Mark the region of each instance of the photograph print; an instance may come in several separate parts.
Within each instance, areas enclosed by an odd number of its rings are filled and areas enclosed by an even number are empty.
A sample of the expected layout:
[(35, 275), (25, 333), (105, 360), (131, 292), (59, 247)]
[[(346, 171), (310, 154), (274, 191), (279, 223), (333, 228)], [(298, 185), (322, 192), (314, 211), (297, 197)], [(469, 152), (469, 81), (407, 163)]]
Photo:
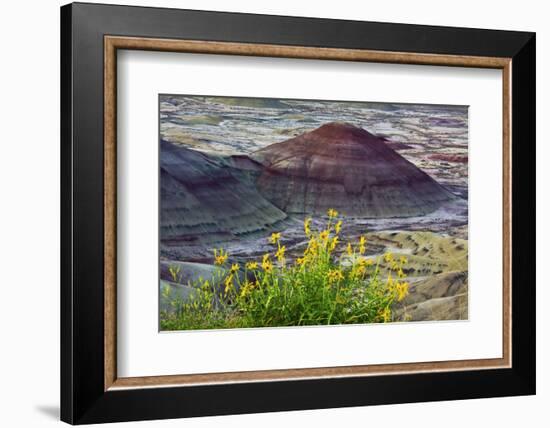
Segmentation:
[(160, 202), (159, 319), (161, 331), (281, 327), (456, 320), (468, 320), (468, 106), (441, 105), (162, 94), (159, 98), (159, 186)]

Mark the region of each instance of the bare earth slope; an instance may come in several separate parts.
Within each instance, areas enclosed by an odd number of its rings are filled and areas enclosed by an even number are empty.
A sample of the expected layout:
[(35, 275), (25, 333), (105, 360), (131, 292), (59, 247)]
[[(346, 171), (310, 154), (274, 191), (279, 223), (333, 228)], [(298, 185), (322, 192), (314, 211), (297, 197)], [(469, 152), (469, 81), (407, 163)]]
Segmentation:
[(272, 203), (287, 213), (300, 213), (323, 214), (331, 207), (347, 215), (375, 218), (392, 217), (407, 217), (427, 214), (437, 209), (441, 204), (454, 198), (452, 194), (429, 176), (388, 146), (384, 140), (359, 127), (345, 123), (331, 122), (316, 129), (280, 143), (274, 144), (252, 153), (250, 157), (264, 165), (264, 169), (257, 181), (258, 190)]
[(270, 203), (259, 194), (254, 186), (241, 171), (231, 167), (229, 163), (222, 159), (169, 143), (161, 140), (160, 161), (161, 202), (160, 223), (162, 245), (175, 245), (187, 242), (230, 239), (235, 236), (261, 231), (286, 218), (286, 214)]

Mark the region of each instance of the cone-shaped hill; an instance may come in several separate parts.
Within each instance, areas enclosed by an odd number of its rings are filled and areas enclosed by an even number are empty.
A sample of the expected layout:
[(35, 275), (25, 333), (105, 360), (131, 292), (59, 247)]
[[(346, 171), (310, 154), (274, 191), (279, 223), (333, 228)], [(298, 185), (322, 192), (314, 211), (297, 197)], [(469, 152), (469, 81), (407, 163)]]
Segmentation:
[(432, 178), (389, 147), (385, 141), (363, 129), (347, 123), (332, 122), (291, 139), (271, 145), (251, 154), (251, 158), (261, 163), (264, 167), (255, 184), (262, 195), (280, 209), (288, 213), (302, 213), (323, 214), (331, 207), (347, 215), (375, 218), (392, 217), (406, 217), (427, 214), (437, 209), (442, 203), (456, 197)]
[(182, 147), (162, 140), (160, 154), (161, 194), (160, 227), (162, 242), (167, 245), (189, 242), (228, 239), (240, 235), (261, 231), (286, 218), (286, 214), (273, 205), (259, 194), (252, 180), (240, 169), (234, 168), (226, 159)]

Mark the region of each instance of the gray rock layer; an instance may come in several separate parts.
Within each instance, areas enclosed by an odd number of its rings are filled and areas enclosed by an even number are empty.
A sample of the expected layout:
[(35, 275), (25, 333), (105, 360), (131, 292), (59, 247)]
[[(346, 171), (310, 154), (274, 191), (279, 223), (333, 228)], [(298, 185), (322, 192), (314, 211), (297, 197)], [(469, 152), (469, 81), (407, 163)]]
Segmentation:
[(172, 144), (161, 140), (160, 161), (161, 201), (160, 220), (161, 241), (165, 245), (177, 244), (186, 242), (231, 239), (237, 236), (263, 230), (287, 217), (287, 215), (260, 195), (248, 176), (220, 158)]

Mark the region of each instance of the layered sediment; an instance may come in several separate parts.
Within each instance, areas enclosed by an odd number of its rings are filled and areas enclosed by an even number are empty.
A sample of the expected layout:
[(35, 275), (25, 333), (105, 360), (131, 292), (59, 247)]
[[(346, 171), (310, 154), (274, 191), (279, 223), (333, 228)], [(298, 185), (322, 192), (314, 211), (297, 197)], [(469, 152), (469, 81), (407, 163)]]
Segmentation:
[(346, 123), (331, 122), (314, 130), (254, 152), (249, 156), (264, 166), (256, 182), (259, 192), (268, 200), (284, 212), (289, 213), (323, 214), (331, 207), (349, 216), (358, 216), (371, 218), (408, 217), (424, 215), (434, 211), (447, 201), (452, 200), (455, 196), (429, 176), (390, 147), (384, 139), (374, 135), (363, 129)]
[(167, 245), (198, 241), (204, 242), (231, 239), (237, 236), (266, 230), (278, 222), (286, 218), (286, 214), (269, 202), (259, 194), (247, 173), (233, 167), (231, 163), (220, 157), (213, 156), (170, 143), (163, 140), (161, 144), (160, 157), (160, 181), (161, 185), (160, 218), (160, 229), (162, 244)]

